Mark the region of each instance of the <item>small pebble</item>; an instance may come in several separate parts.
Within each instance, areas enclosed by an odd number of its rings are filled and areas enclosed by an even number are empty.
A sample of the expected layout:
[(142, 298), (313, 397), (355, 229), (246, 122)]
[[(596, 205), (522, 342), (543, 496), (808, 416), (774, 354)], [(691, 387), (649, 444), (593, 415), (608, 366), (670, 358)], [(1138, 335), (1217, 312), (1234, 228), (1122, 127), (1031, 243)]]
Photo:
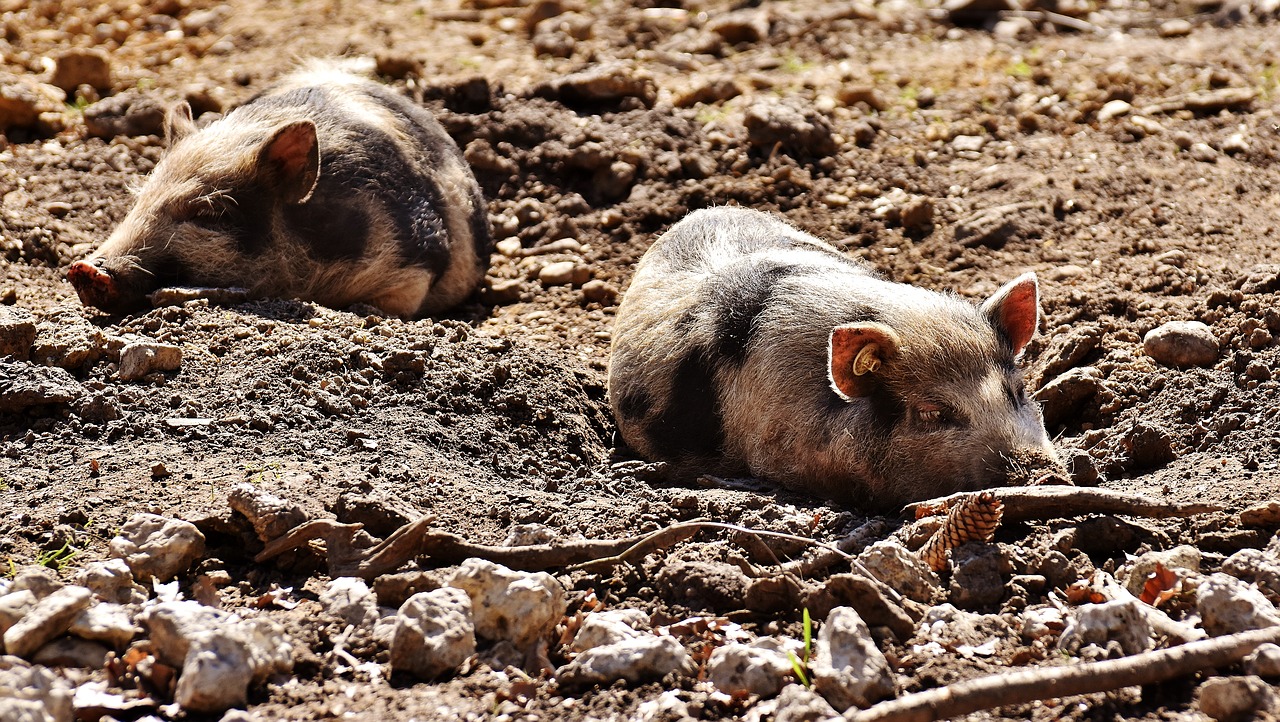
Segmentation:
[(1174, 321), (1165, 324), (1147, 333), (1144, 338), (1143, 345), (1146, 354), (1160, 363), (1177, 367), (1204, 366), (1212, 365), (1218, 359), (1219, 349), (1217, 340), (1209, 327), (1203, 323), (1196, 321)]

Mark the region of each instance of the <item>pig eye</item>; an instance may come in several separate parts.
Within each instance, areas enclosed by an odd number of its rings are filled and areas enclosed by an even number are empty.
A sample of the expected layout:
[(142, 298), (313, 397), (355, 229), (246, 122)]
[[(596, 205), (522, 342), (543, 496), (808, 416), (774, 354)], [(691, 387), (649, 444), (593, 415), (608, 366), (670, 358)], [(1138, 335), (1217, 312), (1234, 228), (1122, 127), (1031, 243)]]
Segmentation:
[(916, 420), (921, 426), (930, 427), (937, 427), (955, 425), (955, 415), (943, 405), (929, 402), (925, 402), (916, 406), (914, 410)]

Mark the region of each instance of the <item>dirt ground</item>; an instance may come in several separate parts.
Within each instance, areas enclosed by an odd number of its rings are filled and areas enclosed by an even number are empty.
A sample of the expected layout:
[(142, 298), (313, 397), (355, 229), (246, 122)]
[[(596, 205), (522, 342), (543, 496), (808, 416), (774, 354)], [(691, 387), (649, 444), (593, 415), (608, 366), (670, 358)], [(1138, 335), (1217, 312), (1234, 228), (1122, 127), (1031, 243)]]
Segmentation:
[[(0, 361), (8, 380), (61, 366), (84, 391), (76, 401), (10, 407), (0, 417), (0, 563), (48, 562), (69, 577), (80, 564), (107, 557), (106, 541), (134, 512), (149, 511), (196, 521), (211, 541), (198, 572), (225, 569), (235, 582), (221, 591), (224, 608), (248, 605), (274, 586), (293, 588), (298, 608), (272, 611), (311, 647), (293, 678), (254, 691), (250, 710), (263, 719), (630, 718), (667, 684), (574, 691), (545, 686), (530, 700), (502, 701), (503, 676), (485, 666), (434, 684), (334, 672), (329, 629), (314, 623), (323, 570), (255, 564), (225, 502), (228, 489), (245, 480), (299, 502), (312, 514), (363, 522), (376, 537), (424, 513), (468, 540), (499, 545), (517, 524), (544, 524), (558, 537), (620, 537), (699, 517), (834, 540), (865, 521), (866, 515), (795, 494), (697, 488), (665, 481), (616, 446), (604, 379), (616, 296), (655, 235), (693, 209), (730, 203), (777, 211), (895, 279), (979, 300), (1027, 269), (1039, 274), (1044, 316), (1027, 358), (1035, 389), (1084, 366), (1097, 370), (1045, 404), (1048, 427), (1078, 483), (1223, 506), (1224, 513), (1177, 521), (1116, 521), (1130, 532), (1072, 550), (1073, 571), (1116, 568), (1128, 554), (1185, 543), (1200, 547), (1210, 568), (1237, 549), (1265, 546), (1274, 530), (1239, 527), (1239, 510), (1280, 495), (1280, 258), (1280, 41), (1272, 6), (1231, 0), (1052, 0), (999, 23), (921, 2), (654, 0), (386, 0), (374, 3), (172, 0), (7, 0), (0, 18), (3, 84), (49, 81), (49, 59), (69, 48), (102, 49), (112, 72), (104, 88), (75, 90), (34, 122), (10, 127), (0, 148), (0, 301), (32, 312), (40, 330), (28, 359)], [(130, 206), (129, 189), (152, 169), (164, 146), (139, 108), (190, 99), (205, 122), (312, 55), (374, 61), (383, 80), (431, 107), (463, 148), (485, 191), (497, 239), (517, 238), (525, 250), (570, 237), (578, 250), (493, 257), (488, 290), (446, 317), (412, 322), (285, 299), (218, 306), (200, 302), (114, 318), (82, 307), (63, 274), (105, 237)], [(659, 624), (693, 615), (727, 615), (750, 630), (799, 632), (800, 609), (752, 609), (711, 587), (664, 585), (658, 570), (675, 559), (712, 565), (737, 554), (724, 537), (709, 534), (628, 574), (564, 576), (575, 604), (590, 590), (611, 607), (643, 607)], [(1010, 719), (1195, 718), (1194, 684), (1178, 683), (1000, 709)], [(1177, 369), (1143, 353), (1143, 334), (1172, 320), (1204, 321), (1220, 345), (1212, 365)], [(899, 691), (917, 691), (1012, 665), (1015, 644), (991, 658), (916, 657), (897, 641)], [(182, 346), (181, 370), (121, 382), (110, 339), (134, 335)], [(698, 719), (748, 715), (750, 704), (718, 698), (690, 679), (671, 682)], [(1006, 526), (996, 540), (1034, 551), (1083, 521), (1073, 519)], [(570, 259), (607, 285), (543, 285), (542, 266)], [(609, 92), (596, 96), (562, 80), (587, 68), (603, 73)], [(975, 611), (1018, 612), (1008, 595)], [(136, 134), (101, 129), (114, 111)], [(386, 650), (368, 649), (366, 661), (386, 661)]]

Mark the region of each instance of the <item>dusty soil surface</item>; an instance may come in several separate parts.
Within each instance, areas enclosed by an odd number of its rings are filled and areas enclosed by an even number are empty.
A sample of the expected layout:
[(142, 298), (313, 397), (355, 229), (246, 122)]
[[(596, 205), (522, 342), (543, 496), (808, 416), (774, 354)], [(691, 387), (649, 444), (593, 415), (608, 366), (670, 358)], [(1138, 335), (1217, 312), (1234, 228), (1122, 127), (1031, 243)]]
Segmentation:
[[(1158, 2), (1051, 2), (1074, 27), (1038, 16), (972, 23), (926, 3), (656, 1), (389, 0), (377, 3), (162, 0), (6, 2), (0, 44), (5, 85), (50, 81), (50, 60), (70, 48), (101, 49), (111, 69), (103, 88), (74, 88), (36, 119), (8, 127), (0, 157), (0, 299), (33, 314), (39, 330), (31, 351), (0, 362), (9, 381), (61, 366), (75, 397), (12, 403), (0, 417), (0, 562), (52, 564), (65, 574), (107, 555), (107, 540), (134, 512), (149, 511), (196, 521), (209, 538), (208, 558), (180, 582), (189, 593), (198, 573), (229, 571), (220, 604), (243, 609), (274, 587), (291, 587), (295, 610), (268, 609), (310, 648), (292, 677), (253, 691), (250, 710), (264, 719), (480, 719), (496, 714), (573, 719), (632, 717), (665, 689), (676, 689), (694, 718), (746, 716), (755, 701), (717, 696), (692, 677), (579, 691), (544, 683), (531, 698), (504, 693), (510, 678), (481, 660), (460, 675), (433, 683), (353, 672), (329, 655), (337, 628), (317, 624), (323, 564), (254, 564), (255, 544), (227, 507), (227, 490), (245, 480), (301, 503), (311, 514), (363, 522), (376, 537), (426, 513), (470, 541), (500, 545), (517, 524), (545, 524), (555, 537), (620, 537), (699, 517), (833, 541), (867, 520), (864, 514), (793, 494), (705, 488), (670, 482), (617, 447), (604, 386), (612, 317), (634, 265), (658, 232), (693, 209), (725, 203), (774, 210), (896, 279), (978, 300), (1026, 269), (1040, 274), (1044, 317), (1027, 359), (1034, 388), (1086, 367), (1064, 392), (1045, 398), (1050, 431), (1079, 484), (1220, 504), (1225, 511), (1181, 521), (1079, 518), (1005, 526), (996, 540), (1023, 555), (1009, 574), (1043, 573), (1048, 587), (968, 602), (973, 611), (1012, 614), (1097, 569), (1115, 570), (1133, 552), (1196, 544), (1209, 570), (1239, 548), (1264, 547), (1275, 529), (1240, 527), (1238, 511), (1280, 495), (1280, 344), (1280, 130), (1280, 34), (1262, 5)], [(382, 79), (436, 110), (481, 179), (498, 239), (519, 239), (493, 258), (488, 290), (447, 317), (404, 322), (368, 308), (330, 309), (289, 299), (217, 306), (201, 301), (115, 318), (81, 307), (63, 272), (105, 238), (164, 149), (144, 105), (191, 99), (204, 123), (309, 55), (375, 60)], [(590, 589), (609, 607), (642, 607), (661, 625), (693, 615), (727, 616), (753, 633), (800, 633), (800, 608), (752, 608), (704, 571), (749, 552), (712, 532), (619, 573), (564, 575), (573, 611)], [(1000, 709), (1009, 718), (1170, 718), (1195, 714), (1194, 684), (1178, 683)], [(885, 639), (903, 693), (1018, 665), (1061, 663), (1052, 653), (1027, 654), (1014, 633), (991, 656), (913, 653), (912, 639)], [(1220, 349), (1206, 366), (1178, 368), (1146, 355), (1143, 334), (1174, 319), (1207, 323)], [(117, 339), (134, 335), (183, 347), (180, 370), (119, 381)], [(604, 284), (542, 284), (541, 267), (568, 259)], [(1053, 549), (1068, 554), (1070, 567), (1050, 575), (1033, 561)], [(561, 80), (584, 69), (602, 73), (596, 92)], [(660, 571), (680, 562), (693, 582), (678, 585)], [(566, 237), (578, 243), (561, 252), (524, 254)], [(1091, 541), (1061, 548), (1064, 529)], [(387, 650), (369, 647), (363, 661), (385, 662)], [(406, 569), (438, 567), (426, 557)]]

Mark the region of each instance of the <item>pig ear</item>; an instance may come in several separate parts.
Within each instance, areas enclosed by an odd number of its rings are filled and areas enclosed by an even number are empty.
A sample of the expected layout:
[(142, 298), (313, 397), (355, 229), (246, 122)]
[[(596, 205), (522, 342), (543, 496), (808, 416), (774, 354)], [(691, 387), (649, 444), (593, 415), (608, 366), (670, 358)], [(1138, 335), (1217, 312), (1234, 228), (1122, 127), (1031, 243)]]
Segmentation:
[(1005, 336), (1012, 346), (1015, 354), (1020, 354), (1034, 335), (1037, 327), (1039, 315), (1038, 282), (1034, 273), (1026, 273), (1007, 283), (982, 305), (981, 309), (995, 328)]
[(309, 119), (288, 124), (276, 130), (263, 147), (260, 156), (260, 161), (271, 185), (279, 190), (287, 203), (301, 203), (309, 197), (316, 183), (319, 173), (318, 143), (315, 126)]
[(829, 338), (829, 374), (832, 388), (844, 399), (849, 400), (868, 395), (874, 388), (874, 376), (885, 362), (897, 355), (900, 344), (899, 336), (888, 326), (877, 323), (858, 323), (834, 327)]
[(165, 115), (163, 127), (167, 143), (171, 146), (196, 130), (191, 107), (185, 101), (169, 108)]

